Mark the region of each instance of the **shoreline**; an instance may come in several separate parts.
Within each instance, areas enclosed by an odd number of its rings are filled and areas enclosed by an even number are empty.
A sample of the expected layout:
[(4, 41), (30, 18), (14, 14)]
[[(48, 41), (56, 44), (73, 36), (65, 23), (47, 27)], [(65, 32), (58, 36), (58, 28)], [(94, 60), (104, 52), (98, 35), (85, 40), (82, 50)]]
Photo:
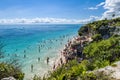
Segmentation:
[[(54, 28), (57, 26), (55, 24), (55, 27), (50, 26), (51, 28), (52, 29), (48, 29), (42, 32), (41, 31), (41, 27), (38, 31), (40, 32), (35, 32), (34, 34), (34, 29), (33, 31), (31, 27), (29, 30), (27, 28), (23, 29), (20, 30), (23, 31), (22, 37), (20, 34), (20, 37), (15, 35), (14, 37), (3, 38), (4, 41), (9, 43), (10, 44), (5, 47), (6, 51), (6, 54), (4, 59), (1, 60), (5, 60), (4, 61), (12, 57), (19, 58), (19, 63), (22, 67), (21, 66), (21, 71), (26, 74), (25, 75), (24, 80), (31, 80), (34, 76), (35, 74), (39, 76), (44, 76), (45, 73), (45, 76), (48, 72), (48, 71), (52, 70), (52, 66), (54, 65), (54, 61), (61, 55), (59, 55), (60, 51), (58, 50), (63, 50), (64, 44), (66, 44), (67, 40), (72, 38), (72, 37), (77, 35), (76, 31), (78, 30), (78, 26), (74, 26), (76, 27), (73, 29), (74, 25), (70, 26), (58, 26), (58, 28)], [(29, 33), (33, 32), (32, 36), (30, 33), (27, 37), (25, 31), (28, 30), (28, 34)], [(47, 63), (47, 57), (51, 58), (49, 60), (48, 66)], [(12, 39), (8, 41), (6, 40), (10, 38)], [(18, 28), (16, 28), (15, 31), (20, 29)], [(12, 29), (10, 30), (14, 32), (14, 29)], [(19, 37), (19, 39), (16, 38)], [(17, 26), (12, 26), (15, 27)], [(47, 28), (42, 28), (45, 29)], [(31, 72), (32, 71), (34, 72)]]
[(53, 70), (52, 68), (53, 71), (56, 70), (56, 69), (64, 64), (66, 64), (69, 60), (76, 59), (78, 59), (76, 60), (80, 62), (83, 58), (84, 57), (79, 57), (75, 54), (80, 53), (81, 56), (84, 45), (84, 42), (91, 42), (92, 41), (91, 36), (87, 35), (88, 36), (73, 36), (73, 38), (67, 41), (67, 42), (64, 46), (64, 47), (60, 53), (58, 59), (56, 60), (54, 65), (53, 66)]
[[(44, 71), (43, 73), (45, 74), (42, 74), (41, 73), (37, 71), (37, 74), (35, 74), (35, 75), (43, 77), (44, 76), (48, 75), (48, 71), (52, 71), (53, 69), (52, 69), (54, 64), (56, 63), (54, 61), (57, 61), (59, 56), (61, 56), (59, 54), (60, 53), (60, 50), (63, 50), (64, 48), (63, 48), (64, 45), (67, 42), (67, 40), (71, 39), (72, 37), (76, 35), (72, 35), (72, 36), (67, 36), (61, 41), (61, 39), (60, 40), (57, 40), (59, 43), (62, 42), (62, 44), (59, 45), (60, 48), (57, 50), (56, 49), (52, 49), (48, 52), (49, 53), (49, 55), (45, 55), (46, 56), (46, 58), (49, 57), (49, 61), (47, 65), (47, 59), (44, 59), (44, 61), (40, 61), (40, 62), (44, 62), (43, 64), (46, 64), (46, 66), (45, 67), (47, 67)], [(27, 80), (34, 77), (34, 73), (27, 75), (26, 78), (24, 80), (28, 79)], [(53, 56), (50, 56), (51, 53), (58, 53), (54, 57)], [(36, 66), (34, 66), (34, 69), (39, 69), (39, 67), (38, 68)], [(38, 65), (38, 63), (35, 64), (35, 65)], [(54, 43), (56, 43), (56, 39)], [(29, 73), (28, 71), (26, 74)], [(39, 65), (40, 66), (41, 63)], [(29, 78), (29, 77), (31, 77)], [(64, 36), (64, 35), (63, 35)], [(35, 67), (36, 67), (36, 68)], [(44, 72), (45, 72), (45, 73)]]

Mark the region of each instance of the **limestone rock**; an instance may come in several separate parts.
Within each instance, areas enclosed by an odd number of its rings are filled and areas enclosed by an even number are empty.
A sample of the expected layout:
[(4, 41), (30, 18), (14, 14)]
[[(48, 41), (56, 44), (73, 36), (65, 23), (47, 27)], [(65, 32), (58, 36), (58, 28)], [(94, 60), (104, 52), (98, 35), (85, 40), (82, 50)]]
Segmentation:
[(2, 80), (17, 80), (13, 77), (9, 77), (1, 79)]

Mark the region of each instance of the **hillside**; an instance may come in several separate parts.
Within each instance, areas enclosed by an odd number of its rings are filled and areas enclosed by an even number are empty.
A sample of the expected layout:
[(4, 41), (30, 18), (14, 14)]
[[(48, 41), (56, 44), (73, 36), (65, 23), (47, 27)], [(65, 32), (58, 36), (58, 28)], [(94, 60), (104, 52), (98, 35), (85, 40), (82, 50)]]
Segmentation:
[[(68, 42), (62, 52), (62, 57), (59, 58), (56, 66), (55, 64), (53, 68), (55, 70), (48, 72), (49, 73), (42, 78), (38, 76), (34, 76), (33, 80), (115, 80), (119, 79), (119, 72), (118, 72), (120, 65), (119, 63), (120, 59), (120, 18), (115, 18), (117, 19), (106, 20), (102, 20), (93, 22), (85, 25), (81, 27), (78, 31), (79, 36), (75, 37), (73, 40), (69, 41)], [(13, 77), (20, 80), (23, 80), (24, 76), (24, 75), (19, 68), (15, 66), (15, 62), (14, 64), (6, 63), (0, 63), (0, 79), (7, 77), (9, 78)], [(1, 51), (0, 52), (0, 58), (4, 57), (3, 56)], [(2, 50), (3, 47), (1, 46), (1, 50)]]
[[(61, 65), (62, 66), (57, 67), (57, 68), (55, 71), (51, 72), (46, 76), (42, 79), (45, 80), (117, 80), (111, 78), (110, 75), (106, 75), (103, 71), (101, 72), (94, 72), (94, 70), (97, 70), (101, 68), (104, 68), (105, 66), (112, 65), (114, 66), (114, 62), (119, 61), (120, 59), (120, 18), (115, 18), (117, 19), (107, 20), (102, 20), (93, 22), (85, 25), (80, 28), (78, 32), (80, 40), (78, 40), (78, 43), (71, 44), (68, 48), (73, 48), (77, 51), (74, 52), (74, 51), (66, 57), (70, 58), (66, 63)], [(80, 42), (82, 41), (81, 39), (86, 37), (86, 36), (92, 39), (92, 41), (86, 41)], [(39, 77), (35, 76), (34, 79), (35, 80), (41, 80)], [(81, 58), (81, 60), (77, 60), (80, 58)], [(82, 47), (83, 49), (80, 48)], [(72, 59), (71, 57), (72, 55)], [(67, 53), (68, 55), (68, 52)]]

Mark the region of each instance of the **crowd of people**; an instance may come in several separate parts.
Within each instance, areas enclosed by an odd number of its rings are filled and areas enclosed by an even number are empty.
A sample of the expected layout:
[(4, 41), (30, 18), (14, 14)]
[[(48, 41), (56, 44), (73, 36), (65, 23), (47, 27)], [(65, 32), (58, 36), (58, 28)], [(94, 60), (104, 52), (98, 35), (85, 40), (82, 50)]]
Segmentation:
[[(37, 50), (36, 48), (38, 54), (44, 54), (42, 53), (44, 49), (45, 50), (47, 51), (48, 49), (48, 51), (54, 49), (52, 50), (56, 50), (56, 48), (55, 47), (57, 46), (52, 46), (57, 43), (55, 42), (59, 42), (59, 45), (63, 45), (64, 44), (63, 41), (65, 38), (69, 37), (69, 35), (61, 35), (63, 36), (59, 36), (59, 38), (55, 39), (50, 39), (39, 41), (37, 43), (37, 48), (36, 46)], [(26, 49), (24, 49), (22, 53), (20, 53), (24, 55), (22, 56), (16, 53), (20, 50), (19, 49), (15, 49), (15, 53), (14, 51), (15, 54), (11, 55), (12, 54), (8, 54), (8, 56), (13, 56), (17, 58), (21, 58), (24, 57), (22, 58), (27, 60), (29, 58), (29, 54), (32, 49), (33, 48), (29, 45)], [(49, 65), (51, 57), (49, 55), (45, 57), (46, 59), (45, 63), (46, 61), (46, 65), (50, 66)], [(42, 62), (42, 61), (45, 62), (41, 59), (44, 59), (40, 56), (37, 56), (36, 58), (37, 60), (35, 61)], [(31, 68), (31, 72), (35, 71), (34, 70), (35, 65), (32, 63), (31, 62), (30, 70)], [(62, 64), (62, 60), (61, 58), (61, 62)], [(48, 46), (49, 43), (50, 46)]]
[(86, 42), (90, 41), (88, 42), (92, 41), (91, 37), (89, 36), (76, 36), (78, 37), (73, 37), (73, 39), (72, 40), (68, 40), (67, 44), (65, 45), (63, 50), (61, 52), (60, 58), (57, 60), (53, 66), (53, 70), (54, 70), (58, 67), (68, 62), (69, 60), (76, 59), (80, 62), (83, 58), (82, 55), (83, 55), (82, 52), (84, 46), (84, 42)]

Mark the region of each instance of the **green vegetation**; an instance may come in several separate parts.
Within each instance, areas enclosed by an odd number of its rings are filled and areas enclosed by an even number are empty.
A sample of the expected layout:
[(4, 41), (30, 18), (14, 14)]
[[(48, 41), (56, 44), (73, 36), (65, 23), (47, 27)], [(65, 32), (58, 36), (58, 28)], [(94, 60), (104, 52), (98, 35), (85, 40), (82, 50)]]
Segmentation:
[[(112, 80), (112, 78), (110, 78), (110, 75), (107, 75), (103, 72), (94, 72), (94, 70), (96, 70), (100, 68), (102, 68), (106, 66), (111, 65), (114, 67), (116, 67), (117, 66), (113, 63), (116, 61), (120, 60), (120, 34), (115, 34), (119, 32), (120, 32), (119, 28), (117, 27), (120, 27), (120, 18), (116, 18), (116, 19), (95, 21), (95, 22), (90, 23), (83, 26), (79, 29), (78, 34), (81, 36), (86, 36), (90, 35), (93, 40), (92, 42), (85, 42), (84, 45), (85, 45), (83, 50), (82, 51), (83, 56), (83, 60), (79, 62), (76, 60), (72, 60), (65, 64), (64, 64), (56, 70), (52, 72), (48, 72), (50, 73), (48, 75), (43, 77), (43, 78), (36, 76), (34, 76), (33, 80)], [(5, 77), (13, 76), (15, 78), (19, 80), (23, 80), (24, 76), (24, 75), (19, 68), (20, 67), (15, 67), (15, 65), (6, 63), (0, 63), (0, 79), (1, 79)], [(2, 49), (3, 47), (0, 43), (0, 58), (4, 57), (3, 56), (3, 52)], [(77, 45), (81, 45), (82, 44), (77, 44)], [(75, 45), (71, 45), (74, 47)], [(113, 16), (114, 18), (114, 15)]]
[(101, 34), (94, 34), (96, 35), (92, 36), (93, 41), (100, 41), (102, 38)]
[(96, 73), (90, 72), (86, 73), (78, 80), (113, 80), (110, 78), (110, 74), (106, 75), (106, 73), (104, 72), (98, 72)]
[(98, 60), (102, 60), (100, 61), (105, 60), (109, 60), (111, 62), (118, 60), (119, 60), (120, 52), (120, 47), (119, 42), (120, 38), (116, 37), (112, 37), (106, 40), (102, 40), (98, 42), (94, 42), (90, 44), (84, 48), (83, 52), (86, 56), (87, 60), (88, 59), (90, 58), (91, 60), (91, 58), (95, 60), (97, 59)]
[[(100, 31), (100, 27), (105, 26), (106, 28), (106, 24), (107, 26), (109, 21), (107, 20), (102, 20), (100, 21), (96, 21), (92, 23), (86, 24), (86, 25), (81, 27), (78, 32), (78, 34), (82, 36), (82, 35), (85, 36), (83, 35), (88, 35), (90, 33), (94, 35), (95, 34), (101, 34)], [(105, 31), (105, 33), (106, 33), (106, 32)]]
[[(101, 34), (102, 36), (108, 34), (106, 35), (110, 35), (110, 33), (114, 31), (116, 28), (117, 27), (119, 26), (120, 28), (120, 18), (115, 18), (117, 19), (105, 20), (95, 21), (91, 23), (87, 24), (83, 26), (79, 29), (78, 34), (81, 36), (88, 35), (89, 33), (93, 35), (97, 34)], [(113, 35), (112, 33), (111, 35)], [(111, 30), (112, 30), (112, 31), (111, 32)]]
[(110, 80), (109, 77), (104, 75), (100, 73), (99, 74), (91, 73), (87, 73), (87, 71), (90, 71), (104, 67), (108, 65), (110, 65), (115, 61), (120, 59), (120, 47), (118, 43), (119, 43), (119, 38), (115, 37), (112, 37), (106, 40), (102, 40), (98, 42), (93, 42), (89, 45), (85, 47), (83, 52), (86, 56), (86, 58), (80, 63), (79, 63), (76, 61), (75, 60), (71, 61), (68, 63), (59, 68), (55, 71), (51, 73), (50, 72), (50, 77), (49, 77), (44, 80)]
[[(23, 80), (24, 76), (24, 73), (22, 73), (19, 65), (17, 64), (16, 60), (10, 60), (10, 61), (6, 63), (4, 62), (0, 62), (0, 80), (3, 78), (9, 77), (13, 77), (18, 80)], [(4, 56), (3, 47), (4, 47), (3, 43), (0, 43), (0, 58), (1, 60)]]
[[(34, 80), (112, 80), (114, 79), (110, 78), (110, 75), (107, 75), (103, 72), (98, 72), (96, 73), (92, 71), (109, 65), (115, 66), (117, 65), (113, 65), (114, 62), (120, 60), (120, 39), (119, 35), (117, 35), (113, 32), (116, 32), (116, 28), (120, 26), (120, 18), (115, 18), (117, 19), (106, 20), (108, 19), (104, 20), (96, 21), (85, 25), (80, 28), (78, 32), (79, 35), (82, 36), (90, 35), (92, 37), (93, 41), (90, 43), (84, 43), (86, 44), (82, 52), (84, 56), (82, 61), (80, 63), (75, 60), (72, 60), (68, 62), (69, 63), (63, 65), (56, 70), (52, 72), (49, 72), (48, 76), (43, 78), (44, 79), (38, 78), (40, 77), (35, 76)], [(118, 32), (120, 32), (119, 29)]]
[(117, 64), (114, 63), (110, 65), (113, 67), (117, 67)]
[(20, 70), (13, 66), (9, 64), (1, 63), (0, 64), (0, 79), (12, 76), (13, 77), (18, 80), (23, 80), (24, 76), (24, 75)]

